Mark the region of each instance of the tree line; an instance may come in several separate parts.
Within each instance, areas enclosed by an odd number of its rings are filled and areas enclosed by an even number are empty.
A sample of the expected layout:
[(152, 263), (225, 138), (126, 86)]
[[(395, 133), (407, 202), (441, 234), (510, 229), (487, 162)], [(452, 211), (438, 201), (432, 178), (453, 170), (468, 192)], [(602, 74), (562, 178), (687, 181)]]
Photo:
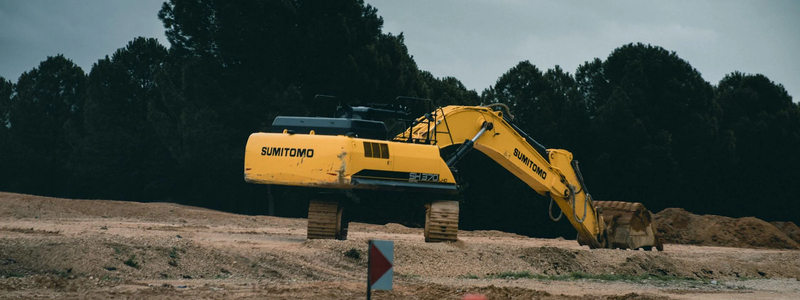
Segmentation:
[[(616, 49), (604, 60), (597, 58), (580, 65), (573, 75), (557, 67), (543, 71), (526, 60), (517, 64), (481, 93), (468, 89), (454, 77), (439, 78), (419, 69), (404, 43), (404, 36), (384, 33), (377, 9), (358, 0), (314, 1), (261, 1), (169, 0), (158, 13), (171, 47), (167, 48), (151, 38), (136, 37), (124, 47), (94, 63), (88, 74), (63, 55), (51, 56), (13, 82), (0, 77), (0, 190), (60, 197), (175, 202), (243, 213), (266, 214), (267, 187), (243, 183), (244, 146), (250, 133), (267, 130), (277, 115), (331, 116), (337, 103), (313, 97), (317, 94), (334, 95), (351, 103), (385, 103), (399, 96), (430, 98), (435, 105), (495, 103), (508, 103), (519, 126), (547, 147), (571, 150), (579, 161), (590, 192), (598, 199), (644, 202), (652, 210), (678, 206), (694, 212), (741, 216), (752, 215), (769, 220), (798, 220), (800, 204), (792, 199), (800, 190), (797, 173), (800, 157), (800, 108), (782, 86), (761, 75), (732, 72), (715, 85), (705, 81), (699, 72), (675, 53), (653, 45), (629, 44)], [(271, 189), (277, 204), (292, 202), (297, 190)], [(276, 214), (289, 214), (290, 205), (276, 206)], [(500, 195), (512, 199), (523, 198), (511, 190)]]

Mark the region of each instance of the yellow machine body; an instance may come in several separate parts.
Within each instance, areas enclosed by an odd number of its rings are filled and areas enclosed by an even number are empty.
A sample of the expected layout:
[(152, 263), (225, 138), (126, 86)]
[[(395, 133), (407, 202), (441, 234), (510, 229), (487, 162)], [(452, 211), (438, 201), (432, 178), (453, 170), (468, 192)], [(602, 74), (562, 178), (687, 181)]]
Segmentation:
[(250, 183), (316, 187), (339, 189), (364, 189), (411, 190), (429, 192), (456, 193), (456, 182), (451, 172), (439, 155), (439, 148), (433, 145), (403, 143), (399, 142), (372, 140), (343, 136), (333, 136), (310, 134), (269, 133), (255, 133), (250, 136), (246, 147), (244, 180)]

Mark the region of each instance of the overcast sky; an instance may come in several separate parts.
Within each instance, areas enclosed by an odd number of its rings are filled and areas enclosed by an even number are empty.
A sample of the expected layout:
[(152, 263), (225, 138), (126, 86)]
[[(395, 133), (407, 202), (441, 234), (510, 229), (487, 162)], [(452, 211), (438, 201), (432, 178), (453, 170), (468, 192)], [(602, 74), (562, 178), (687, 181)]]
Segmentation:
[[(496, 79), (520, 61), (528, 60), (543, 70), (559, 65), (572, 74), (581, 63), (596, 57), (604, 59), (616, 48), (633, 41), (656, 45), (675, 52), (699, 71), (707, 81), (716, 85), (723, 76), (734, 71), (763, 74), (777, 83), (783, 84), (796, 101), (800, 100), (800, 0), (749, 1), (716, 0), (712, 1), (593, 1), (459, 0), (441, 1), (419, 0), (365, 0), (377, 8), (385, 23), (383, 32), (404, 33), (406, 44), (421, 69), (429, 71), (438, 77), (451, 76), (458, 78), (469, 88), (479, 92), (495, 83)], [(163, 0), (93, 0), (47, 1), (0, 0), (0, 75), (15, 82), (21, 73), (35, 67), (48, 56), (62, 53), (88, 72), (92, 64), (138, 36), (153, 37), (168, 46), (161, 24), (156, 15)]]
[(158, 38), (159, 42), (168, 47), (162, 23), (156, 17), (164, 0), (72, 0), (68, 1), (48, 0), (0, 0), (0, 75), (15, 83), (21, 74), (36, 67), (49, 56), (62, 54), (84, 69), (87, 74), (94, 63), (120, 48), (125, 47), (128, 42), (139, 36)]

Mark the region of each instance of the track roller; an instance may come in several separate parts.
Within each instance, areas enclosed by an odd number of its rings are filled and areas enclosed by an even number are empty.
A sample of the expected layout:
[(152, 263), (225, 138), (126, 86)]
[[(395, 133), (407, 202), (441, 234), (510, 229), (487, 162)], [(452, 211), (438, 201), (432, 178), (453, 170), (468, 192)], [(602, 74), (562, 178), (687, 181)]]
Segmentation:
[(452, 242), (457, 241), (457, 237), (459, 216), (459, 205), (458, 201), (435, 201), (426, 205), (426, 219), (424, 231), (425, 242)]
[(343, 208), (339, 201), (333, 200), (311, 200), (309, 204), (308, 218), (307, 235), (307, 239), (338, 239), (342, 240), (346, 239), (346, 234), (347, 230), (342, 225), (342, 218)]

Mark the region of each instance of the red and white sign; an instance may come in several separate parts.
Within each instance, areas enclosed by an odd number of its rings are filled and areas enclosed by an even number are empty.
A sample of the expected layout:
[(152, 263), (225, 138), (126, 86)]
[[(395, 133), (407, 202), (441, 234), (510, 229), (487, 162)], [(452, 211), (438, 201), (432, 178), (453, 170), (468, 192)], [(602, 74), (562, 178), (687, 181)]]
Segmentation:
[(370, 240), (369, 243), (368, 270), (368, 289), (381, 290), (392, 290), (393, 264), (393, 241), (388, 241)]

